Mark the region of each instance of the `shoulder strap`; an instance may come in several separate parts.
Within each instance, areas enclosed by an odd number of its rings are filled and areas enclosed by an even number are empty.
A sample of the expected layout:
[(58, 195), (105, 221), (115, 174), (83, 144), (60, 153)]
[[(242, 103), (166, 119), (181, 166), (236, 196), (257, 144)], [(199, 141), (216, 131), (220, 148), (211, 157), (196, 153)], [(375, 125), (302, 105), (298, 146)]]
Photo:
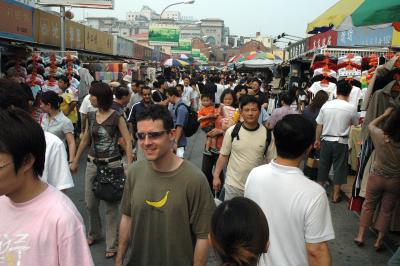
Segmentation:
[(95, 112), (90, 112), (89, 111), (88, 116), (89, 132), (90, 138), (93, 145), (95, 156), (97, 159), (97, 152), (96, 145), (95, 145), (92, 133), (93, 131), (93, 125), (96, 118), (96, 115), (97, 111)]
[(231, 133), (231, 140), (233, 143), (234, 139), (235, 137), (238, 141), (240, 139), (239, 136), (239, 132), (242, 125), (242, 122), (237, 122), (239, 123), (236, 123)]
[(182, 102), (180, 103), (176, 106), (175, 113), (176, 118), (178, 114), (178, 111), (179, 107), (183, 105), (184, 106), (188, 109), (189, 112), (189, 109), (187, 105), (184, 103)]

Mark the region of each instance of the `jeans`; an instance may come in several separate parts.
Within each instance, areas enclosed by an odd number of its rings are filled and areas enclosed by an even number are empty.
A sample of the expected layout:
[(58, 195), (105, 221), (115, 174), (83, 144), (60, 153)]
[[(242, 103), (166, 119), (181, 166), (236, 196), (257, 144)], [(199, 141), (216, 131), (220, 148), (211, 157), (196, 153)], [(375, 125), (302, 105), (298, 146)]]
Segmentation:
[[(88, 210), (89, 214), (89, 223), (88, 238), (94, 240), (100, 239), (102, 235), (101, 220), (99, 211), (100, 201), (98, 198), (96, 198), (92, 190), (92, 185), (94, 177), (97, 171), (97, 166), (91, 162), (87, 162), (85, 177), (85, 198), (86, 206)], [(104, 201), (105, 206), (106, 210), (105, 214), (106, 226), (106, 251), (113, 252), (117, 252), (118, 231), (118, 227), (120, 219), (119, 206), (121, 202), (114, 202), (112, 203)], [(111, 167), (116, 167), (121, 165), (122, 161), (118, 161), (107, 164)]]

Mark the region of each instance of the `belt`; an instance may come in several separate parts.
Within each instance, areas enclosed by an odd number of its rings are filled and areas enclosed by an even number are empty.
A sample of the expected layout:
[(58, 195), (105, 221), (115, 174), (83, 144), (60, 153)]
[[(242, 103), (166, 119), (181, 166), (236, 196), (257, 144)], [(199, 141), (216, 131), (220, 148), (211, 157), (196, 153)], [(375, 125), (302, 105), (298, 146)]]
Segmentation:
[(102, 159), (98, 159), (91, 157), (88, 156), (87, 161), (90, 162), (91, 162), (95, 164), (106, 164), (117, 161), (122, 160), (122, 157), (120, 156), (118, 156), (110, 158)]

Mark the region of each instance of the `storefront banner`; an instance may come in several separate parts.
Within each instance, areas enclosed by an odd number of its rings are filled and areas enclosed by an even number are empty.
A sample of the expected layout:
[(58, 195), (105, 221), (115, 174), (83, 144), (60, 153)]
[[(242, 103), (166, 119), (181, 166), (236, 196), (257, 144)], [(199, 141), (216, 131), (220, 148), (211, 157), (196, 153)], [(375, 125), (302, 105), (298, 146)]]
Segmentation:
[(171, 49), (171, 53), (175, 54), (180, 53), (186, 53), (191, 54), (192, 50), (192, 40), (190, 39), (181, 39), (180, 38), (178, 47), (175, 47)]
[(2, 0), (0, 3), (0, 37), (3, 38), (30, 42), (34, 42), (33, 29), (33, 8), (15, 1), (9, 0)]
[(149, 44), (153, 46), (155, 45), (158, 46), (178, 46), (179, 42), (180, 30), (178, 26), (170, 24), (161, 24), (151, 23), (149, 26)]
[(309, 38), (308, 39), (308, 50), (312, 50), (328, 46), (335, 46), (337, 45), (337, 41), (338, 33), (335, 31), (331, 30), (326, 32), (315, 35)]
[(35, 11), (35, 42), (52, 46), (60, 47), (61, 40), (60, 37), (61, 37), (60, 17), (50, 13), (37, 9)]
[(192, 49), (192, 50), (191, 54), (193, 58), (198, 59), (200, 58), (200, 49)]
[(153, 60), (152, 59), (152, 53), (153, 55), (152, 49), (148, 47), (144, 47), (144, 60), (149, 61)]
[[(302, 40), (292, 44), (288, 47), (289, 55), (289, 60), (290, 60), (304, 53), (308, 50), (307, 47), (307, 39), (304, 39)], [(283, 58), (282, 56), (281, 58)]]
[(392, 40), (392, 47), (400, 47), (400, 31), (398, 31), (395, 29), (393, 29)]
[(108, 34), (107, 33), (96, 30), (90, 27), (85, 26), (85, 49), (89, 51), (100, 53), (108, 54), (112, 54), (113, 52), (113, 36)]
[(126, 57), (133, 58), (133, 53), (134, 47), (133, 49), (134, 44), (133, 41), (123, 38), (119, 36), (114, 36), (113, 51), (113, 55), (122, 56)]
[(82, 50), (84, 49), (85, 39), (85, 29), (84, 25), (68, 20), (67, 19), (65, 24), (66, 44), (66, 48), (73, 49)]
[(350, 29), (346, 31), (338, 32), (338, 46), (375, 46), (384, 47), (391, 46), (392, 43), (393, 27), (390, 26), (385, 28), (377, 28), (375, 29), (367, 26), (365, 27), (357, 27)]
[(86, 8), (107, 9), (114, 9), (114, 0), (39, 0), (38, 3), (42, 5), (61, 6), (66, 6), (75, 7)]
[(136, 43), (134, 43), (134, 58), (138, 60), (144, 60), (144, 49), (145, 47)]

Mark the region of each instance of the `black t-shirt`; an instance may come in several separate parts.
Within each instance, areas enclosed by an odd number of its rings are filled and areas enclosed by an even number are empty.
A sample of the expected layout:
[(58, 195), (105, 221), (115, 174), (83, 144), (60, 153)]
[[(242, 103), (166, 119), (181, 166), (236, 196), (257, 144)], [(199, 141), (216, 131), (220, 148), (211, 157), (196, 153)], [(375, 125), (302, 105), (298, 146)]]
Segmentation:
[(161, 92), (162, 91), (157, 90), (153, 92), (152, 97), (153, 101), (158, 103), (159, 102), (166, 100), (167, 98), (166, 94)]

